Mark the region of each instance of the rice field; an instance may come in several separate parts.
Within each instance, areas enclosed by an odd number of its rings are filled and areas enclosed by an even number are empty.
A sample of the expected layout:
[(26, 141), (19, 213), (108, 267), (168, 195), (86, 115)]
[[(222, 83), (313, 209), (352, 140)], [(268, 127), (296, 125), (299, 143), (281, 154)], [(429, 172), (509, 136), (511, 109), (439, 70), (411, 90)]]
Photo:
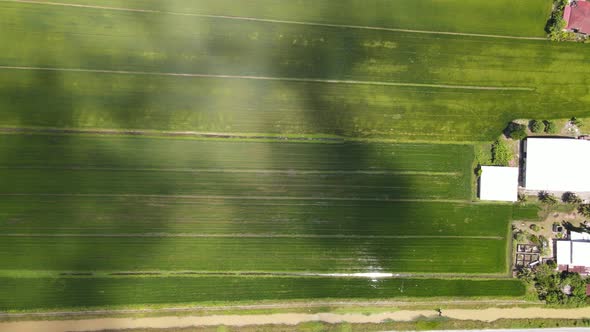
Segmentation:
[[(587, 115), (587, 47), (572, 43), (559, 44), (541, 40), (527, 40), (348, 28), (212, 17), (207, 15), (240, 15), (239, 9), (225, 1), (220, 3), (175, 1), (163, 7), (154, 2), (109, 2), (123, 6), (157, 8), (155, 13), (6, 2), (1, 4), (0, 38), (10, 45), (0, 55), (0, 92), (1, 124), (6, 127), (51, 127), (143, 129), (229, 133), (260, 133), (385, 138), (406, 141), (418, 140), (467, 141), (492, 140), (513, 118), (558, 118)], [(431, 7), (435, 12), (441, 12), (439, 6), (455, 12), (458, 8), (479, 13), (476, 21), (492, 23), (501, 35), (506, 15), (519, 15), (511, 30), (518, 34), (525, 14), (518, 11), (504, 11), (508, 7), (526, 7), (541, 30), (545, 22), (538, 13), (550, 9), (550, 1), (529, 1), (522, 3), (446, 1), (432, 5), (394, 1), (390, 13), (399, 12), (401, 16), (415, 18), (407, 12)], [(346, 4), (324, 1), (307, 8), (297, 1), (291, 5), (299, 8), (350, 13), (333, 9)], [(282, 17), (272, 10), (285, 4), (271, 6), (265, 2), (261, 7), (270, 11), (265, 17)], [(431, 30), (455, 30), (438, 25), (437, 20), (424, 20), (424, 24), (431, 24)], [(484, 32), (488, 29), (466, 29), (458, 21), (456, 30)], [(177, 12), (204, 12), (196, 16), (173, 14)], [(244, 11), (260, 8), (254, 5), (242, 7)], [(281, 15), (300, 15), (289, 10)]]
[[(492, 140), (512, 118), (559, 118), (588, 115), (588, 49), (582, 44), (549, 42), (541, 38), (551, 1), (411, 1), (250, 1), (126, 0), (0, 1), (0, 257), (0, 311), (100, 308), (322, 299), (457, 298), (512, 298), (524, 296), (524, 284), (508, 278), (509, 221), (536, 219), (537, 207), (478, 203), (474, 196), (474, 142)], [(379, 279), (351, 277), (359, 273), (388, 273), (393, 277)], [(151, 137), (133, 131), (149, 131)]]
[[(186, 303), (211, 304), (225, 304), (237, 301), (294, 300), (333, 299), (383, 299), (413, 297), (454, 297), (460, 294), (464, 296), (487, 297), (499, 297), (520, 296), (524, 291), (524, 286), (515, 280), (421, 279), (383, 279), (375, 281), (357, 278), (267, 277), (245, 277), (225, 276), (209, 277), (170, 276), (166, 277), (111, 277), (103, 278), (81, 277), (41, 278), (0, 278), (0, 309), (5, 310), (44, 309), (60, 309), (108, 307), (114, 308), (140, 304), (147, 305), (154, 305)], [(23, 290), (18, 294), (14, 294), (14, 289)]]

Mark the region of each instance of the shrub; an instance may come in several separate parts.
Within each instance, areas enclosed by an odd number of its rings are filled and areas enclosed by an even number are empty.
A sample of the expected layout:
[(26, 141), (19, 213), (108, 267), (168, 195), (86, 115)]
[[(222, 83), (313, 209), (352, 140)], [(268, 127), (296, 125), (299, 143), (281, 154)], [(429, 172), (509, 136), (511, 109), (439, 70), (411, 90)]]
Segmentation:
[(557, 127), (555, 123), (556, 122), (550, 121), (544, 120), (546, 121), (543, 121), (545, 125), (545, 132), (550, 134), (554, 134), (557, 133)]
[(518, 232), (514, 234), (514, 238), (517, 242), (518, 243), (525, 243), (527, 238), (526, 234), (522, 232)]
[(530, 229), (536, 232), (540, 231), (540, 227), (538, 225), (534, 224), (533, 223), (530, 227)]
[(526, 126), (518, 123), (511, 122), (506, 129), (506, 136), (515, 140), (521, 140), (527, 137), (526, 129)]
[(510, 162), (514, 157), (513, 153), (510, 147), (502, 140), (498, 140), (492, 144), (492, 164), (500, 166), (508, 166)]
[(583, 124), (581, 120), (577, 119), (576, 117), (572, 117), (570, 120), (570, 122), (571, 124), (576, 126), (578, 127), (582, 127)]
[(534, 133), (539, 133), (545, 131), (546, 127), (544, 123), (544, 122), (536, 120), (532, 120), (529, 125), (530, 130)]
[(590, 204), (581, 204), (578, 209), (578, 212), (584, 216), (588, 218), (590, 218)]
[(582, 203), (582, 199), (578, 197), (575, 193), (571, 192), (565, 192), (562, 196), (562, 200), (564, 203), (573, 204), (580, 204)]
[(555, 196), (543, 191), (538, 194), (539, 200), (543, 203), (547, 205), (554, 205), (558, 203), (558, 201), (556, 197)]

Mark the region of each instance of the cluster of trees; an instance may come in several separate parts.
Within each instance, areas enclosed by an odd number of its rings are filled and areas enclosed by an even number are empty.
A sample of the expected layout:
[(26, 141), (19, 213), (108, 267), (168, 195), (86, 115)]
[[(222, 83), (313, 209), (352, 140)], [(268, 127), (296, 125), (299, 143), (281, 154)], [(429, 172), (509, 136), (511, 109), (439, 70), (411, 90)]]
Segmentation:
[(573, 192), (567, 192), (563, 194), (562, 199), (563, 202), (568, 204), (577, 205), (577, 209), (579, 213), (588, 218), (590, 218), (590, 204), (583, 204), (583, 200)]
[(499, 166), (508, 166), (510, 162), (514, 157), (514, 153), (510, 147), (505, 141), (501, 140), (496, 140), (492, 145), (492, 164)]
[(537, 120), (533, 120), (529, 122), (529, 128), (531, 132), (536, 133), (543, 133), (554, 134), (557, 132), (557, 128), (556, 124), (552, 121), (544, 120), (543, 121)]
[(527, 133), (526, 129), (527, 129), (525, 125), (516, 123), (515, 122), (511, 122), (508, 126), (505, 131), (506, 136), (512, 139), (517, 140), (521, 140), (527, 137)]
[[(527, 137), (527, 129), (534, 133), (539, 133), (554, 134), (558, 132), (558, 128), (555, 122), (548, 120), (531, 120), (528, 124), (528, 129), (527, 125), (514, 122), (510, 122), (504, 131), (505, 136), (512, 139), (517, 140), (521, 140)], [(576, 119), (577, 118), (572, 118), (571, 123), (579, 123), (581, 126), (581, 121)]]
[(548, 304), (557, 305), (580, 306), (590, 303), (590, 301), (586, 295), (586, 290), (587, 280), (581, 278), (578, 273), (564, 272), (558, 272), (554, 263), (543, 264), (537, 265), (534, 270), (526, 268), (518, 272), (518, 277), (529, 283), (534, 283), (539, 299), (544, 301)]
[(545, 30), (551, 40), (557, 41), (568, 40), (576, 37), (571, 33), (562, 31), (567, 27), (567, 22), (563, 19), (564, 13), (565, 8), (568, 3), (568, 0), (556, 0), (554, 3), (554, 10), (551, 15), (545, 26)]

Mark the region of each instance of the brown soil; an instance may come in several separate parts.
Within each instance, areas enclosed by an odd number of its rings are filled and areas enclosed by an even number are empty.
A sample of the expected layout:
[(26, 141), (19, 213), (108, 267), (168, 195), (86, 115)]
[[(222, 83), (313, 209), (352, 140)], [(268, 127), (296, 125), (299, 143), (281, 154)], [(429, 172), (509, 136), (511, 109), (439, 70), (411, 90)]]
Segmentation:
[[(215, 326), (220, 325), (239, 326), (277, 324), (295, 325), (306, 322), (319, 321), (329, 323), (338, 323), (342, 322), (355, 323), (379, 323), (386, 320), (403, 321), (410, 321), (422, 317), (435, 317), (439, 314), (433, 310), (404, 310), (400, 311), (374, 314), (369, 315), (359, 314), (340, 314), (330, 313), (310, 314), (294, 313), (263, 315), (225, 315), (172, 317), (140, 318), (112, 318), (77, 320), (49, 321), (35, 321), (0, 323), (0, 330), (17, 332), (40, 331), (52, 332), (61, 331), (95, 331), (109, 329), (153, 328), (177, 328), (195, 326)], [(449, 318), (463, 320), (477, 320), (489, 322), (500, 319), (531, 319), (535, 318), (574, 319), (590, 318), (590, 308), (566, 309), (526, 308), (490, 308), (488, 309), (444, 309), (442, 315)]]

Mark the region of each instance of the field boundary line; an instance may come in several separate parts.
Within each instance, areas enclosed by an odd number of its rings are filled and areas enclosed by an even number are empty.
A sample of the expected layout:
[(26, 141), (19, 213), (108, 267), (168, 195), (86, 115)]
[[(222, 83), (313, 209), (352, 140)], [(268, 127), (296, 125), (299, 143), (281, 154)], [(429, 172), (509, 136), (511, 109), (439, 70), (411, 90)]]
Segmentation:
[[(134, 136), (139, 137), (163, 139), (180, 137), (185, 138), (209, 140), (222, 140), (229, 139), (239, 141), (258, 141), (267, 142), (271, 141), (297, 143), (318, 143), (329, 144), (352, 143), (372, 143), (405, 144), (456, 145), (470, 145), (483, 143), (480, 141), (453, 141), (437, 140), (381, 138), (338, 137), (328, 134), (324, 136), (318, 136), (318, 134), (309, 134), (313, 136), (305, 136), (301, 134), (294, 136), (289, 134), (273, 133), (232, 133), (189, 131), (165, 131), (151, 130), (94, 128), (88, 129), (71, 128), (41, 127), (0, 127), (0, 134), (10, 134), (17, 135), (21, 134), (52, 135), (83, 135), (116, 136), (129, 137)], [(410, 134), (402, 131), (400, 134), (406, 136), (410, 136)]]
[(479, 37), (505, 39), (530, 40), (548, 40), (544, 37), (534, 37), (503, 35), (487, 34), (424, 30), (397, 28), (341, 24), (312, 22), (285, 20), (262, 18), (238, 16), (189, 13), (163, 11), (151, 9), (130, 8), (106, 6), (75, 4), (46, 1), (22, 0), (0, 0), (0, 1), (5, 2), (22, 3), (44, 5), (81, 8), (144, 13), (194, 17), (220, 19), (248, 21), (268, 23), (298, 25), (326, 27), (349, 29), (374, 30), (382, 31), (426, 34), (458, 36)]
[(86, 234), (60, 233), (8, 233), (6, 234), (0, 234), (0, 237), (98, 237), (116, 237), (131, 238), (135, 237), (140, 238), (178, 237), (193, 238), (323, 238), (346, 239), (471, 239), (494, 240), (504, 240), (504, 237), (498, 236), (470, 236), (448, 235), (348, 235), (340, 234), (330, 235), (308, 234), (207, 234), (185, 233), (127, 233), (108, 233)]
[(71, 193), (67, 194), (59, 193), (0, 193), (0, 197), (7, 197), (12, 196), (19, 197), (127, 197), (150, 198), (164, 198), (187, 199), (201, 199), (224, 200), (277, 200), (282, 201), (286, 200), (317, 201), (364, 201), (387, 202), (439, 202), (465, 204), (477, 204), (469, 200), (439, 199), (434, 198), (430, 199), (413, 199), (391, 198), (366, 198), (344, 197), (314, 197), (292, 196), (234, 196), (212, 195), (168, 195), (146, 194), (93, 194)]
[[(128, 309), (117, 309), (66, 311), (26, 312), (0, 312), (0, 317), (4, 317), (8, 318), (13, 317), (39, 316), (43, 317), (66, 316), (80, 316), (92, 314), (100, 315), (103, 314), (136, 314), (149, 313), (172, 312), (181, 312), (203, 310), (213, 311), (242, 310), (293, 308), (299, 308), (303, 307), (307, 308), (320, 307), (329, 305), (340, 306), (383, 306), (407, 305), (411, 306), (424, 304), (431, 305), (433, 301), (401, 301), (391, 300), (387, 301), (383, 300), (367, 301), (341, 301), (337, 300), (327, 301), (312, 301), (299, 302), (295, 301), (289, 302), (282, 302), (266, 304), (243, 304), (212, 306), (198, 306), (192, 305), (172, 307), (156, 308)], [(488, 300), (441, 300), (436, 302), (441, 304), (456, 305), (486, 304), (503, 305), (531, 304), (531, 301), (521, 300), (496, 300), (490, 299)]]
[(0, 69), (5, 70), (41, 71), (62, 72), (92, 73), (101, 74), (131, 75), (154, 76), (182, 77), (193, 78), (199, 78), (222, 79), (273, 81), (287, 82), (306, 83), (340, 84), (349, 85), (391, 86), (398, 87), (411, 87), (432, 88), (449, 89), (472, 90), (505, 91), (534, 91), (534, 89), (529, 87), (505, 87), (456, 85), (440, 84), (418, 83), (390, 82), (374, 81), (348, 80), (309, 78), (278, 77), (262, 76), (238, 75), (210, 74), (186, 73), (134, 71), (122, 70), (85, 69), (81, 68), (64, 68), (21, 66), (0, 66)]
[(40, 166), (0, 166), (1, 170), (39, 170), (94, 171), (116, 171), (127, 172), (131, 171), (136, 172), (167, 172), (190, 173), (229, 173), (264, 174), (302, 175), (330, 175), (335, 174), (352, 175), (356, 174), (371, 175), (421, 175), (444, 176), (458, 176), (464, 174), (461, 172), (448, 172), (426, 171), (380, 171), (358, 170), (336, 170), (332, 171), (326, 170), (309, 170), (287, 169), (280, 170), (250, 169), (190, 169), (180, 168), (176, 169), (146, 168), (124, 168), (102, 167), (62, 167)]

